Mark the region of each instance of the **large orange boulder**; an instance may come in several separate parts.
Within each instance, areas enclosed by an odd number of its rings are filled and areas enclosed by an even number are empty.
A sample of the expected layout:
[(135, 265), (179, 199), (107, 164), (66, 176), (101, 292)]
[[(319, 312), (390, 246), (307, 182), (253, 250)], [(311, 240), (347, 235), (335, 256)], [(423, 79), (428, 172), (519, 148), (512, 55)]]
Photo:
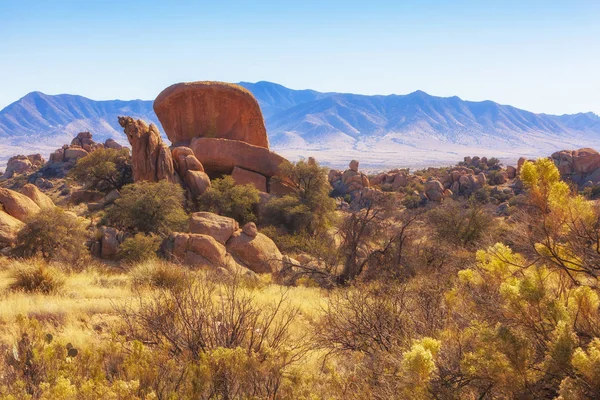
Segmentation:
[(202, 81), (202, 82), (179, 83), (171, 86), (162, 91), (154, 101), (154, 109), (170, 141), (176, 146), (189, 144), (191, 140), (198, 137), (213, 138), (221, 138), (241, 141), (259, 147), (268, 148), (269, 144), (265, 126), (261, 111), (257, 101), (249, 91), (238, 85), (219, 82)]
[(51, 209), (55, 207), (55, 205), (51, 198), (39, 190), (35, 185), (28, 183), (21, 188), (21, 193), (28, 197), (32, 200), (42, 209)]
[(220, 138), (199, 137), (192, 140), (189, 147), (193, 150), (195, 156), (202, 164), (207, 173), (211, 176), (222, 174), (231, 174), (236, 166), (251, 171), (258, 173), (267, 177), (271, 177), (278, 174), (280, 164), (287, 160), (264, 147), (257, 146), (240, 141)]
[(147, 125), (143, 120), (135, 120), (130, 117), (118, 117), (119, 124), (123, 127), (132, 148), (132, 165), (133, 177), (135, 182), (142, 181), (157, 182), (164, 179), (173, 182), (177, 182), (171, 152), (168, 146), (163, 142), (157, 127), (153, 124)]
[(590, 174), (600, 167), (600, 153), (593, 149), (589, 148), (585, 148), (573, 151), (573, 166), (576, 172), (582, 175)]
[(232, 218), (227, 217), (208, 212), (197, 212), (192, 215), (189, 224), (189, 231), (194, 234), (199, 234), (208, 235), (214, 238), (220, 243), (224, 245), (229, 239), (239, 228), (238, 223)]
[(4, 206), (4, 210), (11, 216), (21, 221), (25, 221), (35, 215), (40, 211), (40, 207), (32, 200), (28, 197), (24, 195), (6, 188), (0, 188), (0, 203)]
[(267, 178), (261, 174), (241, 168), (236, 166), (233, 170), (232, 175), (233, 180), (235, 181), (236, 185), (244, 185), (248, 184), (252, 185), (261, 192), (267, 192)]
[(15, 240), (19, 231), (24, 225), (24, 223), (10, 215), (0, 208), (0, 246), (9, 245), (15, 242)]
[(255, 232), (257, 228), (251, 229), (245, 227), (245, 229), (235, 232), (226, 244), (227, 251), (233, 256), (238, 263), (257, 273), (270, 273), (277, 272), (281, 269), (283, 257), (276, 245), (270, 238), (263, 234)]

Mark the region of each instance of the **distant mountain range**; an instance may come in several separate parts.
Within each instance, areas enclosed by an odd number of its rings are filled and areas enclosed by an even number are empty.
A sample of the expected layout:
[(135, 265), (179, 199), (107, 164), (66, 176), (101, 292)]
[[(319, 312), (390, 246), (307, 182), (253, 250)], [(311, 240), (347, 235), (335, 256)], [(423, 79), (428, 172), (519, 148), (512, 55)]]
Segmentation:
[[(257, 97), (264, 115), (272, 147), (290, 158), (314, 155), (323, 162), (334, 165), (344, 164), (354, 157), (371, 166), (416, 166), (453, 162), (467, 155), (487, 155), (512, 160), (522, 155), (531, 156), (547, 155), (557, 149), (583, 147), (600, 147), (600, 117), (591, 113), (558, 116), (534, 113), (489, 101), (477, 102), (465, 101), (455, 96), (446, 98), (432, 96), (420, 91), (405, 95), (372, 96), (338, 93), (323, 93), (312, 90), (294, 90), (271, 82), (241, 83)], [(77, 95), (48, 95), (34, 91), (0, 111), (0, 161), (9, 155), (37, 150), (47, 152), (67, 142), (80, 131), (91, 131), (97, 140), (114, 139), (126, 144), (126, 139), (117, 121), (118, 115), (128, 115), (160, 125), (152, 108), (152, 101), (132, 100), (95, 101)]]

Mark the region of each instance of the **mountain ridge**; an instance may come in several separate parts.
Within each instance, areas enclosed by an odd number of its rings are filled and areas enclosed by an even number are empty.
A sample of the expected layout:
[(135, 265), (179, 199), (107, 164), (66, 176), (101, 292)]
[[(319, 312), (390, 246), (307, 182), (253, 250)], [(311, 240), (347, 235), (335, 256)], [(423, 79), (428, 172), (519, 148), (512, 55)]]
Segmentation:
[[(417, 161), (420, 157), (426, 160), (452, 161), (464, 155), (482, 152), (491, 155), (510, 157), (542, 155), (562, 147), (589, 147), (600, 144), (600, 116), (590, 112), (558, 115), (538, 114), (488, 100), (478, 102), (465, 100), (457, 96), (445, 97), (432, 96), (420, 90), (404, 95), (365, 95), (348, 93), (320, 92), (311, 89), (295, 90), (275, 83), (261, 81), (256, 83), (242, 82), (238, 83), (252, 92), (257, 99), (263, 113), (272, 147), (291, 157), (315, 155), (333, 162), (365, 152), (367, 161), (376, 164), (400, 159)], [(146, 120), (162, 128), (152, 108), (152, 100), (92, 100), (82, 96), (69, 94), (49, 95), (39, 92), (31, 92), (0, 111), (0, 139), (6, 147), (17, 146), (27, 147), (28, 141), (36, 144), (58, 147), (82, 130), (90, 130), (98, 140), (112, 138), (126, 144), (126, 139), (117, 121), (117, 115), (128, 115)]]

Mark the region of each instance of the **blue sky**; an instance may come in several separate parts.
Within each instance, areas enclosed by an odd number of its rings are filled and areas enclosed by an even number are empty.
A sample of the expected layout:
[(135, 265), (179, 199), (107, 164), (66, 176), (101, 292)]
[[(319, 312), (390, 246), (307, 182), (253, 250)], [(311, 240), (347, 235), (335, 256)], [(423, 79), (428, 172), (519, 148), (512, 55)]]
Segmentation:
[(197, 80), (250, 81), (269, 80), (296, 89), (310, 88), (322, 91), (337, 91), (367, 94), (405, 94), (419, 89), (438, 96), (457, 96), (469, 100), (492, 100), (533, 111), (559, 114), (592, 111), (600, 114), (600, 0), (515, 0), (329, 1), (184, 1), (0, 0), (0, 109), (35, 89), (50, 94), (73, 93), (96, 99), (152, 99), (165, 87), (175, 82)]

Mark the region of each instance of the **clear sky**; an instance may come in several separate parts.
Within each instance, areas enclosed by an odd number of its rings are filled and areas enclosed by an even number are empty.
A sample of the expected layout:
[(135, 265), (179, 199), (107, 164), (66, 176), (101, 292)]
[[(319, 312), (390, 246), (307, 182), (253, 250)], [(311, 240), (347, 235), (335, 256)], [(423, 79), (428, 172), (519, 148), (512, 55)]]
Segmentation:
[(410, 0), (380, 1), (376, 0), (228, 1), (0, 0), (0, 109), (36, 89), (49, 94), (72, 93), (95, 99), (152, 99), (165, 87), (175, 82), (196, 80), (251, 81), (268, 80), (293, 88), (373, 94), (405, 94), (419, 89), (438, 96), (457, 96), (468, 100), (492, 100), (533, 111), (559, 114), (592, 111), (600, 115), (600, 0)]

